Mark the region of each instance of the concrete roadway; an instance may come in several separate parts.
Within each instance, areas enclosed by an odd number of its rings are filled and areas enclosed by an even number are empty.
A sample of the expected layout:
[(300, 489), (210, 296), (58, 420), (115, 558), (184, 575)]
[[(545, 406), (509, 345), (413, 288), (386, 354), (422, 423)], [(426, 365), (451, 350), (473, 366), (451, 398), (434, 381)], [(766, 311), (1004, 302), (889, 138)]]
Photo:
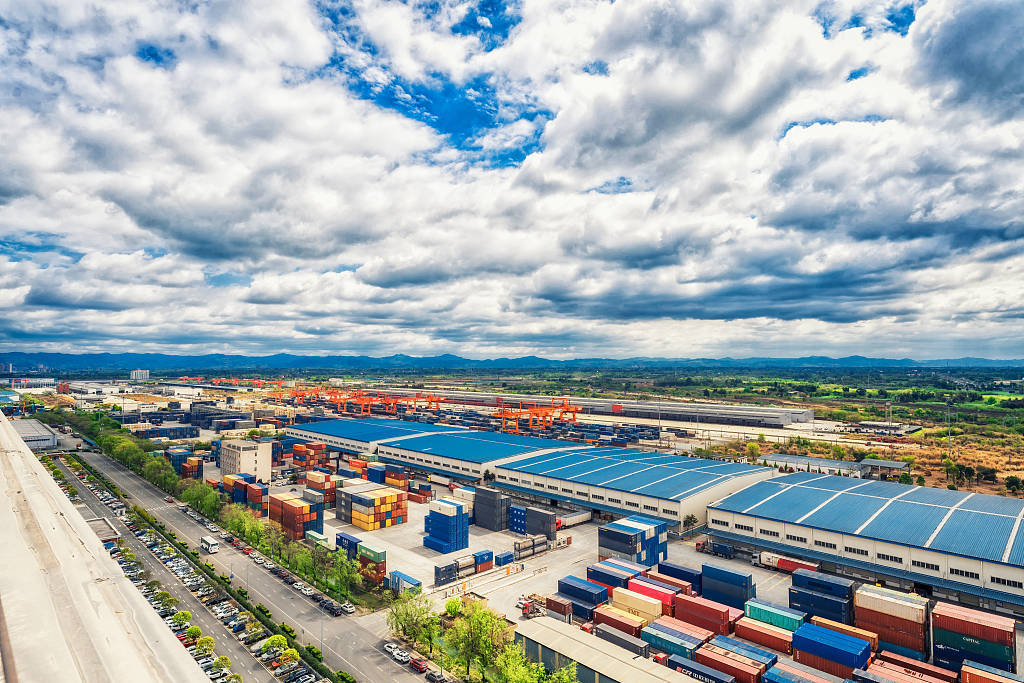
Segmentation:
[(216, 655), (227, 655), (232, 661), (231, 670), (242, 675), (244, 682), (270, 683), (276, 680), (237, 640), (181, 582), (172, 572), (155, 557), (152, 553), (89, 489), (61, 464), (62, 468), (79, 491), (82, 502), (78, 506), (88, 508), (88, 516), (105, 517), (111, 520), (122, 535), (130, 549), (143, 564), (151, 578), (161, 582), (166, 590), (179, 600), (178, 609), (188, 610), (193, 616), (192, 624), (200, 626), (204, 634), (214, 637)]
[[(285, 584), (230, 545), (223, 544), (219, 553), (203, 556), (203, 560), (211, 562), (219, 573), (234, 575), (233, 585), (247, 590), (252, 602), (267, 605), (276, 623), (286, 622), (294, 628), (301, 643), (315, 645), (324, 653), (325, 663), (334, 670), (344, 669), (363, 681), (391, 680), (410, 683), (423, 680), (423, 675), (395, 662), (382, 648), (389, 633), (381, 613), (358, 617), (343, 616), (335, 618), (323, 612), (310, 600)], [(100, 453), (81, 452), (82, 459), (101, 471), (142, 507), (159, 520), (181, 540), (193, 547), (198, 547), (200, 537), (212, 533), (171, 504), (166, 502), (164, 493), (117, 462)]]

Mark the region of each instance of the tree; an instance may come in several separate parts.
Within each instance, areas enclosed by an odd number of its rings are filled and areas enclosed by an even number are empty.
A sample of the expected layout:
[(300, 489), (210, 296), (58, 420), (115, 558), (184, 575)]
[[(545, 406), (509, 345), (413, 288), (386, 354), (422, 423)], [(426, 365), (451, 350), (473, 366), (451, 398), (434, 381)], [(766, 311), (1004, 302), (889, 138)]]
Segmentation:
[(180, 610), (171, 617), (175, 629), (179, 629), (183, 627), (191, 621), (192, 615), (188, 610)]
[(746, 453), (748, 458), (752, 460), (756, 459), (761, 456), (761, 451), (760, 446), (756, 443), (748, 443), (746, 449)]
[(431, 615), (421, 626), (420, 630), (417, 637), (417, 641), (423, 644), (426, 648), (428, 652), (428, 656), (433, 657), (436, 642), (441, 634), (441, 628), (440, 619), (435, 615)]
[(546, 683), (577, 683), (576, 662), (570, 662), (570, 663), (557, 670), (548, 677)]
[(406, 591), (401, 593), (390, 602), (386, 618), (386, 623), (391, 630), (399, 633), (408, 638), (417, 638), (422, 630), (423, 626), (431, 616), (431, 605), (429, 599), (419, 591)]
[(318, 543), (314, 543), (310, 553), (310, 575), (314, 585), (320, 580), (325, 578), (329, 570), (333, 564), (331, 554), (328, 550)]
[(225, 670), (231, 668), (231, 662), (230, 658), (224, 655), (221, 655), (214, 661), (211, 668), (214, 670)]
[(278, 649), (283, 650), (288, 647), (288, 641), (283, 635), (275, 634), (267, 639), (262, 646), (262, 652), (266, 652), (271, 649)]
[(204, 655), (208, 655), (213, 652), (215, 644), (214, 639), (208, 636), (205, 636), (198, 639), (196, 643), (196, 653)]
[(357, 561), (348, 558), (344, 552), (338, 552), (335, 556), (335, 561), (333, 569), (333, 573), (338, 587), (339, 600), (343, 598), (348, 599), (352, 587), (359, 587), (362, 583), (362, 576), (360, 573), (360, 567)]
[(447, 615), (452, 618), (457, 617), (462, 608), (462, 601), (458, 598), (450, 598), (445, 604), (444, 608)]
[(162, 586), (161, 582), (157, 580), (151, 580), (146, 582), (145, 587), (153, 592)]
[(193, 640), (198, 640), (202, 635), (202, 630), (200, 626), (196, 625), (192, 625), (187, 629), (185, 634), (188, 639)]
[(900, 474), (898, 481), (902, 484), (909, 485), (913, 485), (913, 477), (908, 472), (904, 472)]
[(1024, 485), (1020, 477), (1013, 475), (1009, 475), (1004, 478), (1004, 483), (1007, 490), (1013, 493), (1016, 493), (1020, 491)]
[(231, 674), (224, 679), (224, 683), (242, 683), (243, 681), (242, 675), (236, 672)]
[(916, 479), (916, 485), (920, 486), (924, 486), (926, 485), (926, 481), (923, 475), (918, 475)]
[(494, 661), (497, 683), (540, 683), (545, 677), (543, 666), (538, 663), (530, 662), (526, 657), (522, 645), (515, 643), (510, 643), (505, 645)]
[(683, 522), (683, 527), (688, 528), (696, 526), (699, 522), (697, 515), (689, 514), (684, 517)]
[(482, 671), (488, 670), (508, 639), (508, 632), (503, 619), (477, 601), (467, 604), (463, 614), (446, 633), (446, 644), (450, 645), (454, 651), (456, 659), (466, 667), (466, 677), (469, 677), (472, 665), (476, 663)]
[(293, 648), (288, 648), (283, 651), (278, 659), (282, 665), (284, 664), (299, 660), (300, 656), (297, 650)]
[(279, 529), (268, 526), (266, 534), (267, 547), (271, 556), (275, 559), (280, 559), (282, 550), (286, 539), (284, 533)]

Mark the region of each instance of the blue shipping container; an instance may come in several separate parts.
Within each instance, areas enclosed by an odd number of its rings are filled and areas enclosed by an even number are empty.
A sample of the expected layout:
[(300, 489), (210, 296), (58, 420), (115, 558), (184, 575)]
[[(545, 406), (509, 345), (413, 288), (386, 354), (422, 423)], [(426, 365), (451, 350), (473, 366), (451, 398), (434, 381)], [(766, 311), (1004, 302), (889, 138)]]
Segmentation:
[(802, 568), (794, 571), (792, 575), (792, 586), (845, 599), (852, 599), (855, 586), (853, 581), (843, 578), (826, 575), (819, 572), (813, 572)]
[(558, 580), (557, 584), (558, 592), (573, 596), (577, 599), (583, 601), (593, 604), (600, 604), (608, 601), (608, 590), (602, 586), (596, 584), (571, 575)]
[(811, 624), (805, 623), (794, 632), (792, 638), (792, 649), (806, 652), (854, 669), (864, 669), (871, 655), (871, 645), (866, 641)]
[(736, 586), (745, 589), (749, 589), (754, 586), (754, 582), (752, 574), (748, 572), (744, 572), (722, 567), (708, 563), (704, 563), (702, 567), (701, 573), (705, 580), (709, 579)]
[(711, 643), (726, 650), (737, 653), (764, 664), (768, 668), (774, 666), (778, 660), (778, 656), (771, 652), (756, 647), (747, 643), (728, 637), (719, 635), (712, 638)]
[(691, 569), (674, 563), (662, 561), (657, 566), (657, 571), (665, 575), (690, 583), (694, 594), (700, 595), (702, 591), (702, 576), (700, 570)]
[(670, 669), (688, 674), (691, 677), (703, 683), (735, 683), (735, 677), (718, 671), (712, 668), (681, 656), (673, 654), (668, 657), (666, 664)]

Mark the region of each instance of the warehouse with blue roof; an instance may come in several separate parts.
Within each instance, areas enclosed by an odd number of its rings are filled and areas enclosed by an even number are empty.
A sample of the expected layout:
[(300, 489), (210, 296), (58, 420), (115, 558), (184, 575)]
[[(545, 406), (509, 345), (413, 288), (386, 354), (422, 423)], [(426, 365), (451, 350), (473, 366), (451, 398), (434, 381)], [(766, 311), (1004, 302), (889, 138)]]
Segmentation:
[(881, 581), (908, 590), (931, 591), (935, 596), (1024, 615), (1024, 501), (998, 496), (804, 472), (799, 472), (755, 483), (707, 506), (708, 533), (719, 540), (751, 549), (766, 549), (818, 560), (825, 569), (867, 581)]
[(497, 432), (478, 431), (451, 426), (375, 418), (331, 420), (287, 427), (287, 435), (323, 442), (334, 448), (356, 454), (374, 454), (384, 461), (398, 463), (420, 471), (438, 473), (470, 481), (486, 479), (494, 485), (529, 498), (620, 514), (641, 513), (680, 523), (690, 514), (703, 521), (709, 503), (759, 480), (774, 476), (772, 468), (625, 448), (582, 446), (572, 442)]

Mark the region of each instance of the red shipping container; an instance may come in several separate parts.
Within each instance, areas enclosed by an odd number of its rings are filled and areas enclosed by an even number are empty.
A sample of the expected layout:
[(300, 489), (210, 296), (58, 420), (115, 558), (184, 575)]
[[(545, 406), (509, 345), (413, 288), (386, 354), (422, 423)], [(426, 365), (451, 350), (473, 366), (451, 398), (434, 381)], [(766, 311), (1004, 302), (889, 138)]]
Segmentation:
[(898, 646), (921, 652), (925, 652), (927, 648), (927, 641), (924, 636), (914, 635), (890, 629), (878, 624), (874, 624), (857, 621), (857, 627), (877, 634), (880, 641), (891, 643)]
[(749, 618), (742, 618), (735, 623), (735, 635), (739, 637), (780, 652), (789, 654), (792, 649), (792, 632), (770, 626)]
[(733, 676), (738, 683), (760, 683), (761, 671), (754, 667), (736, 660), (727, 657), (717, 652), (710, 650), (708, 646), (703, 646), (694, 653), (694, 660), (716, 670)]
[(907, 669), (918, 671), (934, 678), (945, 681), (945, 683), (957, 683), (959, 677), (957, 673), (940, 667), (887, 651), (883, 650), (876, 655), (876, 661), (880, 661), (889, 662)]
[(947, 603), (938, 602), (932, 612), (932, 623), (934, 627), (1015, 648), (1015, 633), (1016, 625), (1013, 619), (983, 612)]
[(783, 661), (779, 661), (774, 665), (773, 669), (778, 669), (783, 672), (792, 674), (801, 678), (810, 680), (813, 683), (834, 683), (829, 679), (814, 676), (805, 671), (791, 666)]
[(610, 600), (614, 589), (614, 587), (597, 581), (592, 579), (585, 579), (589, 582), (603, 587), (607, 589), (609, 598)]
[[(855, 623), (860, 629), (862, 623), (877, 625), (889, 630), (920, 637), (925, 636), (925, 625), (923, 624), (867, 609), (855, 607)], [(881, 641), (893, 642), (882, 636)], [(862, 627), (868, 630), (874, 630), (867, 627)]]
[(692, 587), (690, 583), (676, 578), (667, 576), (653, 570), (651, 570), (643, 574), (648, 578), (679, 588), (684, 595), (692, 595)]
[(482, 572), (487, 571), (493, 568), (493, 561), (486, 561), (488, 562), (481, 563), (476, 565), (476, 570), (478, 573)]
[(572, 610), (572, 603), (565, 599), (557, 596), (547, 596), (545, 603), (546, 608), (564, 616), (571, 614)]
[(793, 658), (797, 662), (805, 665), (844, 679), (850, 679), (854, 668), (845, 666), (839, 663), (799, 650), (793, 649)]
[[(700, 618), (703, 622), (716, 624), (717, 628), (708, 629), (724, 635), (729, 631), (723, 632), (719, 630), (722, 626), (728, 629), (730, 622), (730, 607), (700, 597), (677, 594), (674, 599), (674, 618), (691, 623), (698, 623), (691, 620), (691, 618)], [(701, 623), (697, 625), (705, 625)]]
[(964, 665), (961, 670), (961, 679), (962, 683), (1016, 683), (1016, 679), (1005, 678), (996, 674)]
[(818, 566), (816, 563), (806, 562), (784, 557), (780, 557), (777, 563), (777, 567), (779, 570), (786, 571), (791, 573), (797, 569), (805, 569), (809, 571), (818, 571)]
[(644, 624), (643, 620), (628, 615), (617, 613), (605, 606), (594, 608), (592, 620), (594, 624), (604, 624), (635, 637), (639, 638)]
[(673, 605), (673, 601), (677, 591), (674, 591), (633, 579), (630, 579), (627, 586), (629, 590), (658, 600), (669, 607), (669, 615), (671, 615)]
[(900, 666), (888, 662), (880, 661), (870, 665), (869, 670), (883, 676), (890, 677), (894, 676), (907, 683), (944, 683), (941, 679), (935, 678), (913, 670), (904, 668)]

